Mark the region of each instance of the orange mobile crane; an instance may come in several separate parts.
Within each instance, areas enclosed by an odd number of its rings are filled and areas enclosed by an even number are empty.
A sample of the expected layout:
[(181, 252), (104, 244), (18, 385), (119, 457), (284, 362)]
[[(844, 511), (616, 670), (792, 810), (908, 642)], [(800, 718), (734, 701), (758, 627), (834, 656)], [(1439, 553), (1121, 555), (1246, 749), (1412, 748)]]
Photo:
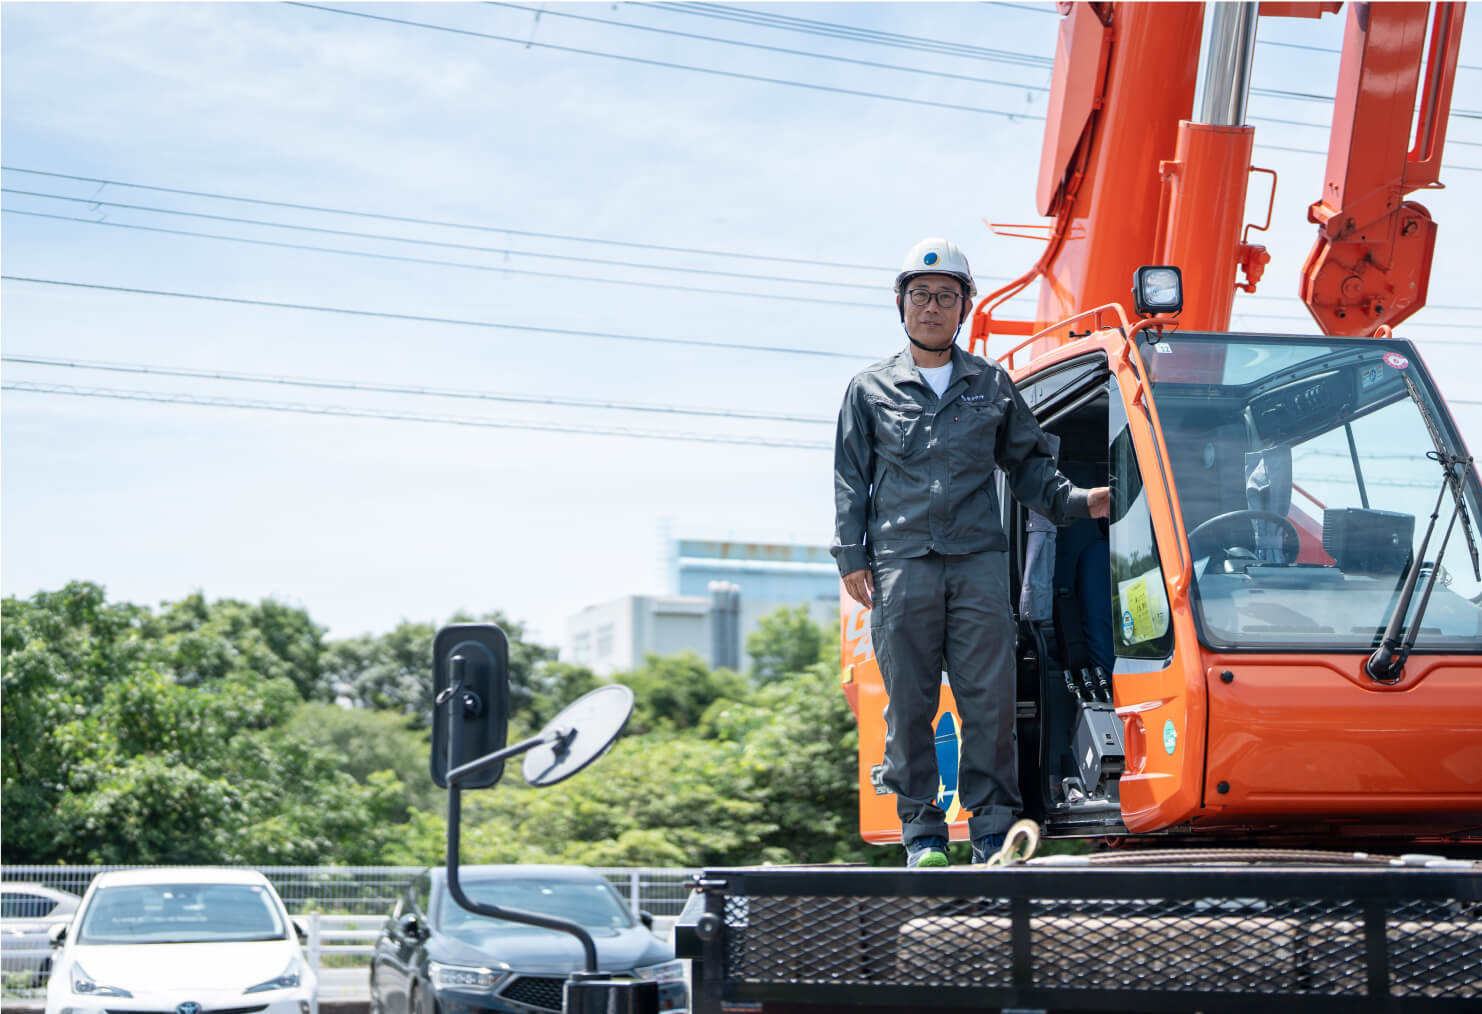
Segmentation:
[[(1257, 17), (1322, 17), (1333, 3), (1064, 3), (1037, 195), (1047, 226), (994, 228), (1045, 240), (1043, 255), (1025, 275), (982, 300), (973, 316), (971, 350), (1002, 334), (1023, 340), (1001, 360), (1056, 445), (1061, 470), (1081, 486), (1110, 485), (1112, 517), (1056, 530), (1001, 492), (1019, 623), (1017, 751), (1025, 810), (1049, 836), (1090, 838), (1117, 847), (1002, 866), (930, 871), (831, 867), (706, 870), (678, 928), (680, 954), (694, 959), (694, 1009), (705, 1012), (916, 1011), (929, 1007), (1042, 1010), (1464, 1011), (1482, 1009), (1482, 865), (1464, 857), (1482, 847), (1482, 573), (1472, 527), (1482, 492), (1467, 449), (1415, 347), (1392, 330), (1424, 305), (1436, 225), (1409, 192), (1437, 186), (1465, 5), (1350, 4), (1323, 191), (1308, 212), (1320, 235), (1303, 271), (1301, 294), (1318, 327), (1308, 336), (1230, 332), (1235, 292), (1254, 290), (1270, 257), (1243, 226), (1249, 177), (1257, 173), (1245, 113)], [(868, 612), (841, 594), (842, 683), (859, 725), (860, 831), (871, 842), (900, 841), (893, 796), (881, 781), (886, 697), (870, 641)], [(941, 794), (954, 840), (966, 837), (966, 814), (955, 797), (959, 723), (947, 673), (936, 727)], [(997, 310), (1039, 280), (1035, 321), (1000, 320)]]
[[(1320, 231), (1303, 273), (1301, 295), (1322, 332), (1315, 336), (1230, 333), (1235, 292), (1253, 291), (1269, 256), (1242, 228), (1251, 163), (1253, 128), (1243, 124), (1257, 5), (1218, 4), (1211, 19), (1199, 120), (1185, 119), (1194, 102), (1203, 4), (1065, 4), (1038, 187), (1039, 211), (1051, 217), (1044, 254), (1028, 273), (983, 299), (973, 320), (972, 350), (999, 333), (1028, 337), (1003, 359), (1047, 430), (1059, 439), (1061, 469), (1084, 485), (1112, 485), (1114, 514), (1107, 533), (1090, 520), (1053, 534), (1003, 496), (1020, 604), (1019, 746), (1025, 808), (1051, 835), (1228, 839), (1355, 845), (1422, 841), (1482, 844), (1482, 580), (1469, 521), (1478, 508), (1477, 475), (1416, 350), (1390, 330), (1424, 305), (1436, 224), (1406, 193), (1437, 184), (1465, 5), (1360, 4), (1350, 7), (1325, 185), (1308, 214)], [(871, 841), (899, 840), (893, 795), (881, 792), (884, 691), (869, 643), (867, 612), (842, 595), (844, 681), (860, 725), (861, 832)], [(1135, 306), (1125, 294), (1140, 265), (1175, 265), (1183, 287), (1179, 313)], [(967, 822), (952, 796), (958, 723), (948, 684), (937, 727), (943, 803), (960, 838)], [(998, 321), (994, 310), (1038, 278), (1037, 321)], [(1260, 4), (1260, 16), (1317, 16), (1339, 4)], [(1433, 501), (1441, 524), (1425, 523)]]

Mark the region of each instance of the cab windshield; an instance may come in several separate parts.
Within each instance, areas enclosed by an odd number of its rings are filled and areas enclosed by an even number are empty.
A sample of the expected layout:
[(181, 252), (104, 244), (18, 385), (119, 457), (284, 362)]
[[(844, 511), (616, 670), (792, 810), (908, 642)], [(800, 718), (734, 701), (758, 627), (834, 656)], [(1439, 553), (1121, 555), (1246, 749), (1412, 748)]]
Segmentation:
[[(1192, 592), (1202, 640), (1215, 649), (1372, 650), (1395, 607), (1406, 573), (1420, 546), (1444, 478), (1422, 403), (1446, 452), (1463, 453), (1450, 422), (1408, 343), (1398, 341), (1210, 336), (1174, 334), (1144, 350), (1194, 562)], [(1475, 572), (1460, 518), (1439, 562), (1437, 581), (1416, 639), (1416, 652), (1482, 652), (1482, 584)], [(1455, 503), (1448, 493), (1423, 561), (1422, 580), (1428, 578)], [(1463, 502), (1475, 527), (1479, 492), (1474, 470), (1468, 470)]]

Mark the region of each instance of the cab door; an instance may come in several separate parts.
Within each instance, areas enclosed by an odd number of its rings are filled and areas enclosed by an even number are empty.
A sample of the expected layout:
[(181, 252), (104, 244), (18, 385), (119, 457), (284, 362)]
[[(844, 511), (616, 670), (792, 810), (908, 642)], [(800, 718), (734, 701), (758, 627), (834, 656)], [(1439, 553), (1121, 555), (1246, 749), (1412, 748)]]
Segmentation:
[[(1081, 836), (1125, 833), (1119, 814), (1117, 780), (1121, 772), (1120, 722), (1113, 712), (1110, 595), (1105, 521), (1085, 518), (1058, 529), (1006, 496), (1005, 532), (1010, 533), (1011, 580), (1019, 622), (1018, 727), (1021, 790), (1026, 814), (1041, 822), (1049, 834)], [(1055, 446), (1059, 470), (1083, 489), (1107, 484), (1108, 406), (1113, 393), (1105, 353), (1097, 352), (1023, 375), (1017, 385)]]

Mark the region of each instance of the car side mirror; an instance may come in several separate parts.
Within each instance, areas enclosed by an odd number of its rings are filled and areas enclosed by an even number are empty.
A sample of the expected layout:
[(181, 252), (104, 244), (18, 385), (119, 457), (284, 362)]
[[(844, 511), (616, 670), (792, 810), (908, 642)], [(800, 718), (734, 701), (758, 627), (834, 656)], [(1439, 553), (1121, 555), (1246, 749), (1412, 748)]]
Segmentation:
[(296, 918), (291, 920), (292, 925), (299, 943), (305, 946), (308, 942), (308, 932), (304, 925)]
[(643, 925), (651, 932), (653, 931), (655, 922), (654, 916), (646, 910), (640, 910), (638, 914), (639, 921)]
[(398, 932), (405, 938), (420, 940), (426, 935), (421, 921), (415, 913), (406, 913), (400, 917), (397, 924)]
[(48, 931), (48, 938), (52, 947), (60, 946), (65, 941), (69, 923), (58, 923), (50, 927)]
[[(432, 724), (431, 775), (436, 786), (447, 788), (447, 771), (505, 748), (509, 710), (508, 671), (508, 641), (501, 628), (490, 624), (454, 624), (441, 629), (434, 640), (434, 711)], [(463, 780), (463, 789), (489, 788), (501, 779), (505, 762), (501, 761)], [(449, 720), (460, 723), (457, 755), (449, 759)]]

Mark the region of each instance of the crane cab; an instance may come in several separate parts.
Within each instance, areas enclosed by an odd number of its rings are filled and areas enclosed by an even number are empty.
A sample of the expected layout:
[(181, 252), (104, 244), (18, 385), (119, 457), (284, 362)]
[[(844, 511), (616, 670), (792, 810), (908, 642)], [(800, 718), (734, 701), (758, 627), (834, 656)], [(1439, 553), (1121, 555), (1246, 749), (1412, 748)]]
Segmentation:
[[(1060, 469), (1080, 486), (1110, 485), (1113, 515), (1054, 529), (1001, 491), (1019, 633), (1017, 746), (1024, 807), (1051, 835), (1100, 837), (1160, 833), (1349, 844), (1389, 839), (1482, 840), (1482, 581), (1468, 520), (1477, 517), (1480, 486), (1470, 464), (1448, 481), (1438, 460), (1466, 450), (1413, 346), (1402, 340), (1164, 331), (1123, 321), (1056, 348), (1013, 374), (1022, 394), (1058, 447)], [(842, 609), (844, 685), (859, 719), (861, 832), (871, 842), (899, 841), (893, 796), (880, 784), (885, 696), (868, 638), (868, 614), (844, 597)], [(955, 838), (965, 837), (967, 815), (954, 799), (960, 721), (946, 672), (937, 729), (942, 802)], [(1414, 573), (1416, 591), (1398, 612), (1412, 647), (1394, 678), (1375, 678), (1368, 669)]]

